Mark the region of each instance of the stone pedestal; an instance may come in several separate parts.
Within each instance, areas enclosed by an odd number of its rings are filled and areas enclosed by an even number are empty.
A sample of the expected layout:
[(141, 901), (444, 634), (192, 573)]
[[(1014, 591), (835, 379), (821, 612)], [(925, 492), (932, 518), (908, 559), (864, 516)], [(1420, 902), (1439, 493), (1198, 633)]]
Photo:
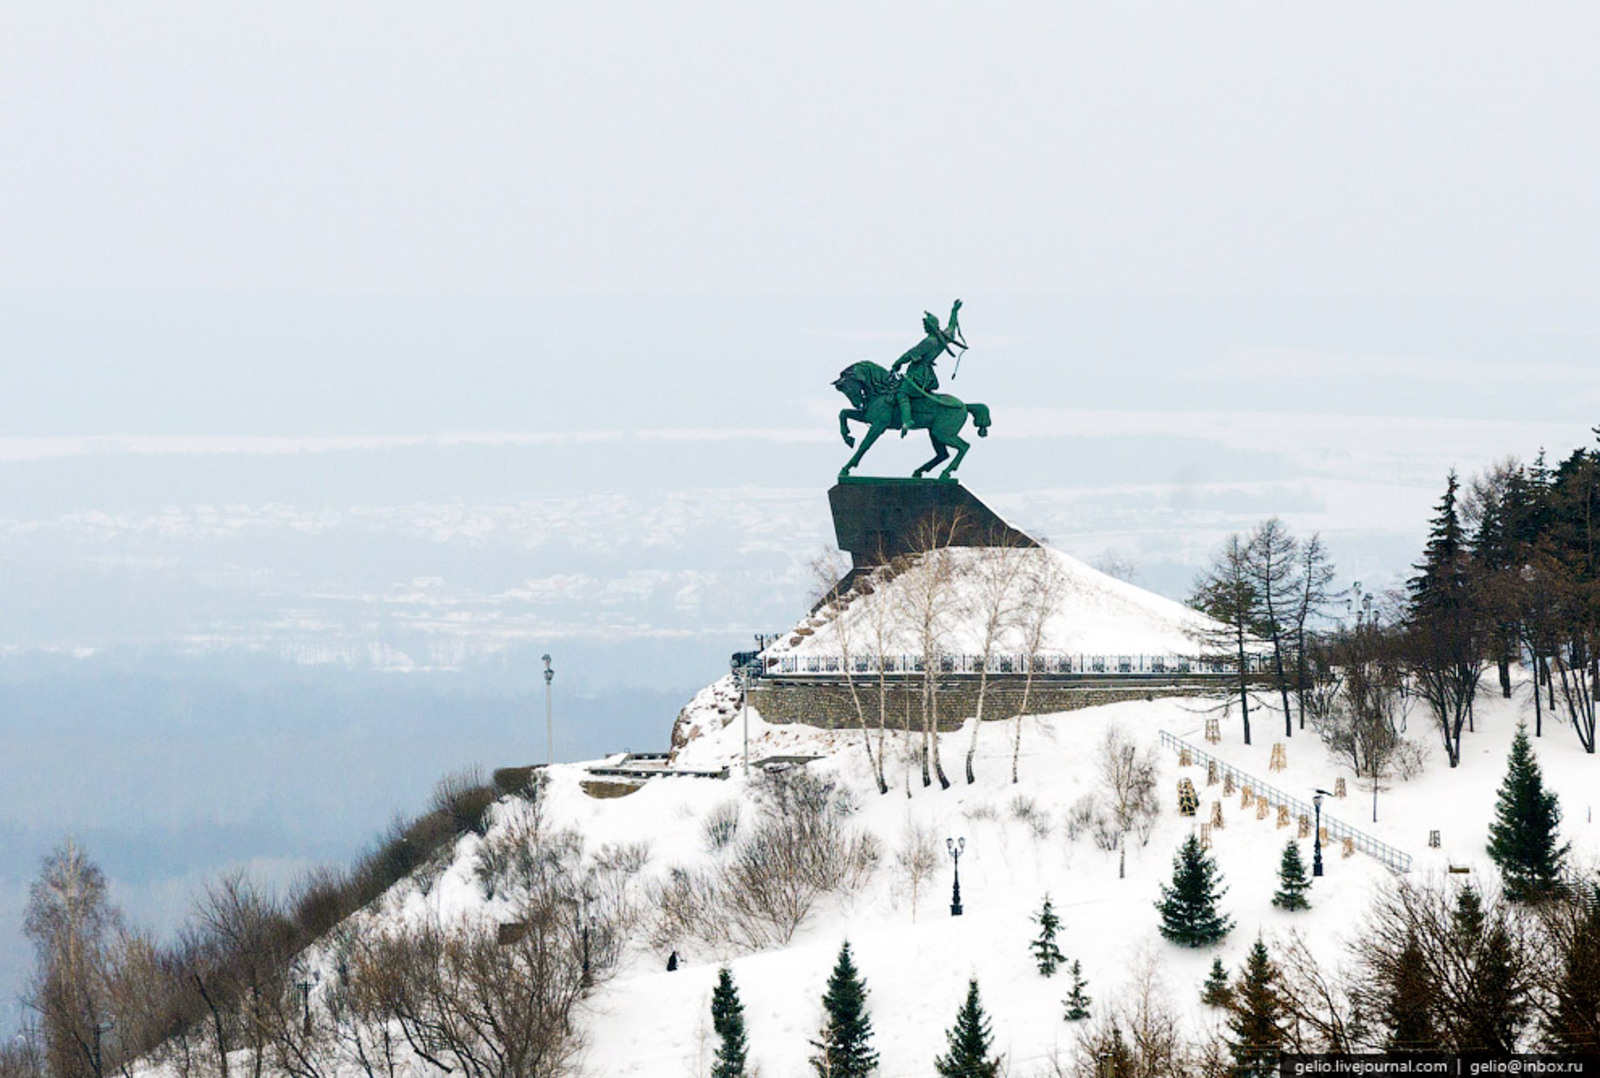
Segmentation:
[(919, 532), (934, 524), (941, 536), (940, 545), (967, 546), (1038, 546), (1032, 538), (1010, 526), (969, 491), (953, 480), (852, 478), (843, 479), (828, 492), (839, 549), (850, 552), (855, 570), (881, 564), (893, 557), (917, 550), (926, 540), (919, 541)]

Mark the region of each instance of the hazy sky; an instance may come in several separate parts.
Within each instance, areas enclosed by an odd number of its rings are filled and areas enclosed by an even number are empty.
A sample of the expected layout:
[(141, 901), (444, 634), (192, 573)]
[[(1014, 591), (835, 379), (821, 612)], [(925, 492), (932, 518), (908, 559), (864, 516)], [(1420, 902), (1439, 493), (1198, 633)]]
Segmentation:
[[(919, 313), (961, 296), (971, 351), (952, 390), (991, 405), (997, 426), (962, 469), (969, 486), (1078, 555), (1129, 554), (1149, 585), (1177, 595), (1220, 535), (1274, 513), (1326, 534), (1351, 575), (1404, 573), (1446, 469), (1588, 443), (1600, 413), (1599, 8), (1591, 3), (824, 4), (0, 3), (0, 653), (291, 639), (295, 654), (357, 648), (419, 612), (449, 611), (465, 651), (502, 631), (530, 655), (595, 625), (627, 627), (594, 647), (673, 639), (643, 667), (564, 654), (563, 681), (611, 698), (588, 736), (663, 741), (673, 698), (802, 598), (827, 486), (842, 459), (829, 380), (855, 358), (892, 359), (917, 338)], [(346, 857), (394, 810), (414, 811), (452, 733), (430, 725), (443, 708), (475, 752), (499, 754), (526, 707), (336, 676), (269, 691), (278, 655), (244, 675), (97, 668), (79, 693), (62, 661), (3, 669), (12, 750), (0, 758), (0, 991), (15, 987), (26, 957), (13, 925), (36, 857), (57, 822), (96, 835), (132, 910), (168, 923), (191, 883), (230, 859)], [(319, 767), (256, 775), (246, 809), (206, 814), (239, 759), (295, 752), (275, 733), (290, 712), (318, 715)], [(144, 722), (160, 732), (159, 779), (116, 773), (117, 820), (94, 816), (95, 769), (137, 759)], [(80, 756), (58, 762), (35, 714), (70, 723)], [(894, 438), (878, 468), (907, 471), (926, 450)], [(188, 778), (186, 807), (163, 812), (161, 790)], [(106, 714), (112, 699), (139, 699), (150, 713)]]

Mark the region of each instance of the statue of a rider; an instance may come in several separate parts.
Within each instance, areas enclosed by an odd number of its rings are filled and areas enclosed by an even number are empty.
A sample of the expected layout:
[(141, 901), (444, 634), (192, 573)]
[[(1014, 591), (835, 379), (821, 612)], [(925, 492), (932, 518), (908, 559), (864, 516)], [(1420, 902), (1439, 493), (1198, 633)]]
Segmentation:
[(961, 302), (958, 298), (953, 304), (946, 327), (941, 328), (936, 315), (926, 311), (923, 318), (924, 338), (893, 363), (890, 374), (898, 374), (904, 365), (905, 371), (896, 388), (896, 401), (901, 422), (900, 434), (903, 438), (911, 428), (911, 401), (914, 394), (929, 397), (940, 387), (935, 368), (936, 359), (946, 354), (956, 356), (955, 348), (965, 349), (967, 345), (962, 337), (958, 319)]

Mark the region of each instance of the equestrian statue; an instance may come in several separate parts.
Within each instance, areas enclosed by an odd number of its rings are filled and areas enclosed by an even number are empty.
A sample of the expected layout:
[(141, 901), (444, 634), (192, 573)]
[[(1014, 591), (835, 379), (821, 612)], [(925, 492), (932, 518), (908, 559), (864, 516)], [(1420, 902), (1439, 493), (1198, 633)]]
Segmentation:
[(956, 299), (944, 328), (934, 314), (925, 311), (923, 319), (924, 338), (901, 356), (889, 369), (867, 359), (848, 366), (832, 384), (854, 405), (839, 412), (840, 432), (847, 446), (856, 447), (856, 438), (850, 433), (849, 420), (869, 427), (858, 449), (838, 474), (844, 480), (876, 440), (897, 421), (902, 438), (912, 429), (926, 429), (936, 455), (911, 473), (916, 479), (948, 458), (953, 447), (957, 453), (937, 478), (950, 480), (970, 446), (959, 434), (970, 416), (980, 437), (986, 437), (991, 421), (988, 406), (978, 403), (966, 404), (954, 396), (935, 392), (940, 387), (934, 364), (941, 356), (950, 355), (958, 360), (967, 347), (957, 320), (962, 301)]

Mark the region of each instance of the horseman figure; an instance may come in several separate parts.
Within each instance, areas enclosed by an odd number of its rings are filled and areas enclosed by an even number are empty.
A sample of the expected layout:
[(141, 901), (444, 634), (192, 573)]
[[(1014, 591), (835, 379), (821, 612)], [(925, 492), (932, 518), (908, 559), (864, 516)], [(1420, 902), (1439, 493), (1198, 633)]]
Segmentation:
[(887, 370), (873, 361), (861, 361), (845, 369), (833, 384), (854, 406), (840, 412), (840, 433), (847, 446), (857, 446), (849, 427), (850, 420), (869, 426), (861, 445), (840, 472), (840, 479), (847, 477), (873, 443), (890, 426), (897, 423), (902, 437), (912, 429), (927, 429), (936, 455), (913, 472), (914, 479), (946, 460), (952, 447), (957, 455), (940, 474), (941, 479), (951, 478), (970, 445), (959, 435), (970, 415), (981, 437), (986, 436), (991, 422), (988, 407), (976, 403), (969, 405), (952, 396), (935, 392), (940, 387), (934, 364), (944, 354), (958, 357), (967, 348), (958, 321), (961, 300), (954, 301), (947, 325), (941, 329), (937, 317), (926, 311), (923, 318), (924, 338), (905, 353)]
[(906, 370), (896, 389), (896, 398), (900, 419), (900, 433), (903, 438), (912, 427), (911, 402), (913, 394), (931, 398), (939, 386), (934, 362), (943, 355), (956, 356), (955, 345), (965, 349), (967, 344), (961, 339), (958, 318), (961, 302), (958, 298), (953, 304), (947, 326), (941, 330), (937, 317), (930, 312), (924, 312), (922, 324), (925, 332), (924, 338), (896, 360), (890, 369), (890, 374), (899, 374), (903, 365)]

